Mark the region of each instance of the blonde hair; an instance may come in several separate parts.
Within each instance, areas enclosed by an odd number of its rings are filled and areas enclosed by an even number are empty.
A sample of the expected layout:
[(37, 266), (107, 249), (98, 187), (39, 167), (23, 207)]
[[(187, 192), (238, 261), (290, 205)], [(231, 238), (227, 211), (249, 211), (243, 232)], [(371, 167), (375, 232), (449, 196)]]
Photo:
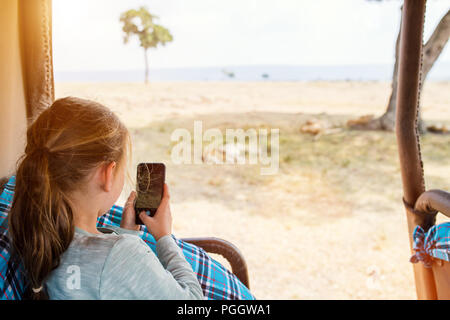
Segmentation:
[(71, 97), (57, 100), (34, 121), (27, 131), (27, 143), (24, 155), (19, 160), (16, 176), (16, 185), (12, 207), (8, 218), (9, 230), (14, 250), (25, 268), (27, 292), (33, 299), (47, 299), (45, 291), (40, 290), (51, 271), (58, 267), (61, 256), (69, 246), (74, 236), (73, 214), (68, 196), (70, 192), (82, 186), (90, 171), (102, 164), (114, 161), (120, 164), (124, 161), (126, 150), (131, 148), (130, 136), (126, 128), (115, 114), (101, 104), (92, 101)]

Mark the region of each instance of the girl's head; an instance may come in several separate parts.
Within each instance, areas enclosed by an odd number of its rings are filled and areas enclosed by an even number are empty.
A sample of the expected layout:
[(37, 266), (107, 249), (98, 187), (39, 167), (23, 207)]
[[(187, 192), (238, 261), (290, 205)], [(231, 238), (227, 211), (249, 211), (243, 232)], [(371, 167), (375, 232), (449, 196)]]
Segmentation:
[[(59, 265), (60, 256), (68, 247), (73, 238), (74, 232), (73, 195), (77, 193), (89, 192), (88, 187), (94, 176), (102, 175), (102, 206), (99, 210), (99, 214), (105, 213), (114, 203), (119, 196), (123, 186), (127, 154), (130, 150), (130, 141), (127, 129), (110, 110), (98, 103), (72, 97), (56, 100), (48, 109), (45, 109), (27, 130), (27, 143), (24, 154), (19, 161), (16, 177), (16, 185), (13, 203), (9, 216), (9, 230), (15, 252), (22, 261), (25, 270), (29, 288), (40, 288), (51, 271)], [(43, 296), (40, 292), (36, 297)]]

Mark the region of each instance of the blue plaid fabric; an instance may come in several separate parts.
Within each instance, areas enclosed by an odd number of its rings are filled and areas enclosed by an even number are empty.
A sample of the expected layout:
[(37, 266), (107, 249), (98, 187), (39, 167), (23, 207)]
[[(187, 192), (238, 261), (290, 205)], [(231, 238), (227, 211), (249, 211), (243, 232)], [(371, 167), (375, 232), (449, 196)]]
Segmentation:
[[(173, 237), (181, 249), (186, 259), (191, 265), (203, 290), (205, 298), (211, 300), (251, 300), (255, 299), (247, 287), (233, 274), (218, 262), (210, 257), (203, 249)], [(11, 207), (14, 193), (15, 178), (13, 175), (5, 186), (3, 193), (0, 196), (0, 300), (16, 300), (22, 298), (24, 291), (24, 276), (22, 266), (10, 256), (11, 249), (11, 245), (8, 238), (7, 215)], [(109, 212), (99, 218), (97, 227), (120, 226), (123, 208), (118, 206), (113, 206)], [(156, 241), (148, 231), (144, 225), (141, 229), (141, 237), (156, 254)]]
[(425, 267), (431, 267), (433, 258), (435, 258), (450, 262), (450, 223), (447, 222), (431, 227), (427, 233), (419, 226), (416, 227), (413, 234), (413, 248), (415, 253), (410, 260), (413, 264), (422, 261)]

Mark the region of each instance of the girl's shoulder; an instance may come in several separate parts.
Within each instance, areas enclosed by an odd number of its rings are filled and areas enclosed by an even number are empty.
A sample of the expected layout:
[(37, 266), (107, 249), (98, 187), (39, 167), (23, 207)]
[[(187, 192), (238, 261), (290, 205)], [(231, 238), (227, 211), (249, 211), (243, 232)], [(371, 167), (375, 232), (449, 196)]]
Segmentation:
[(113, 247), (119, 244), (131, 244), (131, 245), (139, 243), (142, 241), (139, 236), (139, 233), (117, 227), (108, 227), (106, 228), (99, 228), (98, 230), (102, 232), (102, 234), (92, 234), (77, 228), (76, 227), (74, 237), (67, 251), (79, 251), (86, 255), (92, 254), (106, 258)]
[(99, 299), (102, 275), (105, 269), (109, 265), (119, 265), (125, 261), (134, 261), (136, 256), (136, 251), (142, 252), (148, 248), (139, 236), (126, 232), (120, 234), (120, 231), (101, 234), (92, 234), (85, 232), (76, 229), (73, 239), (69, 247), (61, 257), (60, 264), (50, 275), (46, 282), (47, 288), (51, 299)]

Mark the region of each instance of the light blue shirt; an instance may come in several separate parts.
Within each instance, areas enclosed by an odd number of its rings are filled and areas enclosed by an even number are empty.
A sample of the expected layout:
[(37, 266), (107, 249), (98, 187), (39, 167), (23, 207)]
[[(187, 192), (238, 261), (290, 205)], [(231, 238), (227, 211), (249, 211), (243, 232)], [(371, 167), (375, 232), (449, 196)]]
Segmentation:
[(45, 284), (50, 299), (204, 299), (201, 287), (192, 268), (185, 258), (181, 250), (170, 235), (165, 236), (159, 239), (156, 245), (157, 256), (139, 236), (139, 232), (115, 227), (99, 228), (104, 234), (92, 234), (76, 227), (74, 237), (67, 251), (62, 255), (60, 265), (49, 276)]

